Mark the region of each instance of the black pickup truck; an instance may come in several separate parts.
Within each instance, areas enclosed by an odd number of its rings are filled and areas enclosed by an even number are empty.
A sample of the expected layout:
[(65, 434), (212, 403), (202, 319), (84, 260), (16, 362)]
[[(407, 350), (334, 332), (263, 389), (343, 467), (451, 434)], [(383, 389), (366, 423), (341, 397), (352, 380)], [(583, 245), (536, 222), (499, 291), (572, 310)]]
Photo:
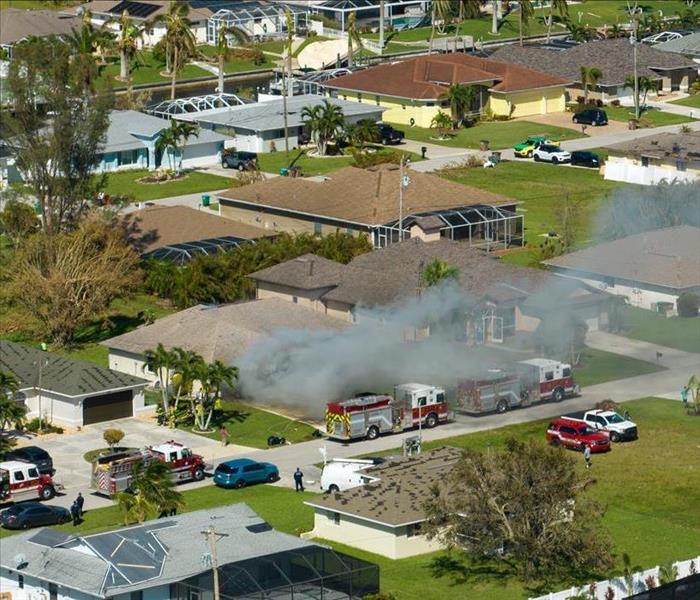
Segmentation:
[(405, 136), (404, 132), (395, 129), (391, 126), (383, 123), (377, 123), (377, 136), (382, 145), (401, 144)]

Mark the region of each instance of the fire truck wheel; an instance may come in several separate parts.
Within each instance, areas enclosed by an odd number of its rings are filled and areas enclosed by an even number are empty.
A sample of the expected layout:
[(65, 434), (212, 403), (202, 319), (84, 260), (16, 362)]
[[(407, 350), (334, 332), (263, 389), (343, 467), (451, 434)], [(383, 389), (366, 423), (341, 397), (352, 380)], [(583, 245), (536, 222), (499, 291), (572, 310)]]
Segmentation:
[(49, 500), (53, 498), (55, 494), (55, 489), (51, 486), (46, 486), (41, 489), (40, 496), (42, 500)]
[(377, 427), (375, 426), (371, 426), (368, 430), (366, 436), (368, 440), (373, 440), (378, 438), (379, 436), (379, 431)]
[(554, 402), (559, 402), (563, 400), (564, 398), (564, 391), (562, 388), (558, 387), (554, 390), (552, 398), (553, 397)]
[(496, 408), (497, 412), (503, 414), (501, 413), (505, 413), (508, 409), (508, 402), (504, 399), (500, 399), (497, 403)]
[(425, 426), (428, 428), (433, 428), (437, 426), (438, 422), (438, 418), (436, 414), (432, 413), (430, 413), (427, 417), (425, 422)]
[(200, 466), (193, 471), (193, 477), (194, 481), (200, 481), (204, 479), (205, 473), (204, 475), (204, 471)]

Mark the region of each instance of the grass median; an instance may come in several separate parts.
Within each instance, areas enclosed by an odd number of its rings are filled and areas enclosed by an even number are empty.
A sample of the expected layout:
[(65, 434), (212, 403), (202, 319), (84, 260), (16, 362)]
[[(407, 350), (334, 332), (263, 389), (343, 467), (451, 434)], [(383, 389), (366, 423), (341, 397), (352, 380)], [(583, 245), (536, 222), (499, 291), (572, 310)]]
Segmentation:
[(193, 170), (185, 172), (182, 178), (160, 183), (140, 183), (138, 180), (148, 175), (149, 171), (143, 170), (129, 170), (108, 173), (105, 193), (111, 196), (125, 196), (136, 201), (146, 201), (175, 196), (225, 189), (231, 187), (231, 178)]

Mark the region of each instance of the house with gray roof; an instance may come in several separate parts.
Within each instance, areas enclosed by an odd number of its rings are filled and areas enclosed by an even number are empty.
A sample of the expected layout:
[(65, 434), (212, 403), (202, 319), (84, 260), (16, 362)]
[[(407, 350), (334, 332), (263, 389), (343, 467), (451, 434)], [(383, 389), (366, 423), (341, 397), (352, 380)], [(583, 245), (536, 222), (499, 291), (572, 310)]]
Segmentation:
[[(633, 49), (626, 37), (587, 42), (563, 49), (534, 46), (521, 47), (513, 45), (502, 46), (491, 55), (493, 59), (524, 65), (563, 77), (573, 82), (567, 90), (571, 102), (584, 95), (581, 79), (581, 67), (597, 67), (603, 75), (589, 94), (590, 98), (608, 102), (614, 100), (632, 100), (633, 90), (625, 86), (625, 80), (634, 73)], [(638, 77), (647, 77), (658, 82), (659, 91), (687, 91), (698, 76), (698, 65), (682, 54), (661, 51), (652, 46), (639, 43), (637, 47)]]
[[(284, 122), (283, 99), (278, 98), (261, 102), (230, 107), (223, 107), (192, 113), (177, 114), (174, 118), (197, 122), (204, 131), (206, 129), (235, 138), (233, 144), (239, 151), (270, 152), (274, 147), (278, 150), (284, 149)], [(326, 101), (341, 108), (348, 124), (367, 119), (380, 122), (385, 109), (373, 103), (360, 104), (335, 98), (326, 98), (316, 95), (300, 95), (287, 98), (287, 109), (289, 140), (290, 147), (300, 146), (299, 137), (308, 132), (301, 113), (305, 107), (319, 106)]]
[(426, 520), (424, 505), (431, 495), (431, 489), (448, 479), (455, 464), (461, 456), (461, 450), (449, 447), (443, 447), (421, 453), (415, 457), (395, 459), (391, 458), (387, 463), (361, 472), (366, 483), (353, 488), (316, 497), (304, 503), (314, 508), (314, 529), (308, 535), (334, 541), (393, 559), (399, 559), (440, 550), (442, 546), (435, 540), (428, 540), (421, 529)]
[(695, 59), (698, 64), (698, 68), (700, 68), (700, 32), (696, 32), (682, 37), (655, 45), (654, 49), (665, 52), (669, 52), (683, 55)]
[[(170, 168), (171, 164), (170, 150), (164, 154), (156, 150), (156, 143), (162, 131), (170, 127), (170, 121), (132, 110), (115, 110), (110, 112), (105, 144), (100, 153), (100, 161), (96, 169), (99, 173), (129, 169), (143, 169), (154, 170), (160, 167)], [(197, 135), (187, 139), (179, 155), (173, 158), (184, 168), (190, 168), (220, 163), (226, 136), (206, 129), (200, 129)]]
[(114, 599), (183, 600), (213, 597), (212, 543), (216, 543), (216, 557), (221, 598), (291, 598), (301, 582), (308, 597), (331, 597), (338, 600), (353, 600), (379, 591), (379, 569), (374, 564), (345, 555), (309, 541), (276, 531), (245, 504), (239, 503), (212, 509), (196, 511), (92, 535), (82, 535), (45, 528), (3, 538), (0, 556), (0, 588), (12, 598), (59, 598), (66, 600)]
[(678, 297), (684, 293), (700, 294), (700, 228), (686, 225), (680, 225), (641, 233), (611, 241), (597, 244), (581, 250), (550, 259), (544, 262), (555, 273), (578, 280), (610, 294), (626, 297), (631, 305), (651, 310), (668, 309), (667, 314), (674, 314)]
[(53, 35), (61, 37), (69, 34), (81, 25), (81, 19), (79, 15), (60, 11), (46, 9), (32, 10), (11, 7), (3, 8), (0, 20), (0, 48), (5, 49), (10, 57), (13, 46), (31, 36), (38, 37), (45, 37)]
[(22, 344), (0, 340), (0, 371), (11, 372), (19, 382), (19, 398), (26, 404), (29, 418), (41, 415), (46, 419), (59, 421), (72, 426), (79, 426), (133, 416), (146, 411), (143, 391), (148, 382), (144, 379), (98, 366), (92, 363), (76, 360)]
[(109, 364), (111, 368), (122, 373), (141, 375), (155, 382), (157, 375), (144, 369), (146, 351), (155, 348), (160, 342), (167, 349), (179, 347), (196, 352), (208, 362), (219, 360), (227, 364), (235, 364), (238, 358), (255, 343), (282, 330), (327, 331), (341, 331), (350, 325), (345, 321), (282, 298), (269, 297), (259, 300), (222, 305), (198, 305), (157, 320), (153, 323), (102, 342), (109, 350)]

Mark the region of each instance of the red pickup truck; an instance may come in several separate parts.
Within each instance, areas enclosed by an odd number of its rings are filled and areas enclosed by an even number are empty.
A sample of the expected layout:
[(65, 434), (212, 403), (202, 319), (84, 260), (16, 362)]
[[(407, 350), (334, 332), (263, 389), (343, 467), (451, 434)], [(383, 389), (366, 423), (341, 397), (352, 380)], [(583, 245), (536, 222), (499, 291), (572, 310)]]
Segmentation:
[(590, 446), (591, 453), (608, 452), (611, 448), (609, 434), (592, 428), (581, 421), (564, 418), (559, 418), (549, 423), (546, 432), (546, 438), (549, 443), (554, 446), (561, 446), (580, 451), (584, 450), (586, 446)]

